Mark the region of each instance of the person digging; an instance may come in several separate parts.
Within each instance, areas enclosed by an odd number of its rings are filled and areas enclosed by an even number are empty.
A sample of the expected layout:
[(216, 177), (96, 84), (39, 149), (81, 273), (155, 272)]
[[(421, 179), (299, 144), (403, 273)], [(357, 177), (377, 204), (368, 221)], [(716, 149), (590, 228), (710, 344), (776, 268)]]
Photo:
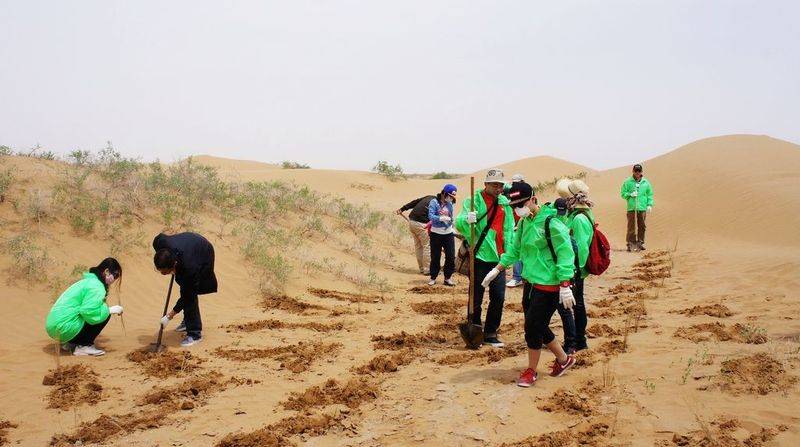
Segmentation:
[(164, 328), (176, 314), (183, 312), (184, 321), (175, 331), (186, 330), (186, 336), (180, 345), (184, 347), (189, 347), (199, 342), (202, 338), (202, 322), (200, 313), (198, 295), (217, 293), (218, 285), (214, 269), (215, 255), (213, 245), (204, 237), (196, 233), (185, 232), (170, 236), (162, 233), (155, 237), (152, 245), (155, 250), (154, 261), (155, 268), (163, 275), (174, 275), (174, 279), (180, 287), (180, 296), (172, 310), (161, 318), (160, 323)]
[(509, 250), (501, 256), (500, 261), (486, 276), (482, 282), (487, 283), (501, 277), (500, 273), (519, 260), (523, 261), (522, 275), (525, 282), (522, 302), (525, 318), (524, 332), (528, 351), (528, 365), (518, 378), (517, 386), (528, 387), (534, 385), (538, 377), (537, 370), (543, 344), (556, 356), (549, 375), (558, 377), (575, 364), (575, 358), (565, 353), (548, 324), (560, 304), (569, 311), (576, 305), (569, 281), (573, 278), (575, 257), (568, 228), (556, 217), (557, 211), (549, 203), (540, 207), (530, 185), (519, 185), (520, 192), (513, 211), (522, 217)]
[[(500, 261), (500, 256), (508, 250), (512, 243), (514, 231), (514, 221), (508, 198), (503, 195), (504, 185), (504, 175), (501, 169), (492, 169), (487, 172), (484, 183), (484, 189), (476, 191), (474, 195), (465, 199), (461, 211), (455, 221), (456, 228), (467, 240), (469, 246), (477, 246), (474, 251), (474, 277), (476, 282), (487, 274)], [(503, 347), (504, 343), (498, 337), (498, 331), (501, 323), (505, 294), (505, 278), (498, 277), (484, 285), (476, 283), (473, 288), (473, 301), (472, 324), (481, 325), (481, 307), (485, 290), (488, 286), (489, 292), (489, 303), (485, 320), (483, 344), (495, 347)], [(477, 240), (473, 241), (473, 233), (469, 230), (472, 223), (475, 227), (474, 233)], [(470, 211), (474, 205), (474, 211)]]

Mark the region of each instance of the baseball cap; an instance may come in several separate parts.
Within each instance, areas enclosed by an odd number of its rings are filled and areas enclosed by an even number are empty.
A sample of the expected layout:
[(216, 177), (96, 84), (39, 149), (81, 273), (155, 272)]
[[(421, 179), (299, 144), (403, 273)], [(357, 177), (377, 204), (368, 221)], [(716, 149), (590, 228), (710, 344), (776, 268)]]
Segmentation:
[(485, 179), (484, 183), (505, 183), (504, 172), (498, 168), (494, 168), (489, 170), (488, 169)]
[(514, 182), (506, 193), (506, 195), (510, 201), (512, 205), (523, 203), (527, 201), (535, 195), (533, 187), (527, 183), (523, 181)]
[(567, 214), (568, 209), (567, 200), (563, 198), (557, 198), (554, 203), (554, 207), (557, 211), (557, 215), (562, 216)]

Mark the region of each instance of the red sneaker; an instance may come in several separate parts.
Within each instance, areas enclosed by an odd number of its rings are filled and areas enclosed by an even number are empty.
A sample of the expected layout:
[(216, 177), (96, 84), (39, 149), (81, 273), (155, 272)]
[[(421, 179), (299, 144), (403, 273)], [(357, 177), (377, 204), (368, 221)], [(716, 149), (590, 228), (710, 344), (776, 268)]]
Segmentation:
[(529, 387), (535, 384), (537, 379), (538, 375), (533, 369), (528, 368), (521, 374), (516, 384), (521, 387)]
[(575, 364), (575, 359), (573, 355), (568, 355), (567, 360), (564, 364), (560, 364), (558, 360), (554, 360), (550, 374), (553, 377), (557, 377), (562, 376), (564, 372)]

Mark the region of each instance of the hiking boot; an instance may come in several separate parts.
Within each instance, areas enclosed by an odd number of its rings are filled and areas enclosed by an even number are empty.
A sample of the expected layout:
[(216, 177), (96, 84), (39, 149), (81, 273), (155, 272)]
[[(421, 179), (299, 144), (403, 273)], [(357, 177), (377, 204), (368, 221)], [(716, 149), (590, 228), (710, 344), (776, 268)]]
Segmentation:
[(195, 339), (195, 338), (191, 336), (188, 336), (179, 344), (183, 347), (189, 347), (194, 345), (200, 342), (203, 339), (199, 338)]
[(73, 356), (101, 356), (105, 354), (105, 351), (96, 348), (93, 344), (89, 346), (76, 346), (73, 352)]
[(433, 279), (431, 280), (427, 283), (429, 287), (430, 286), (435, 286), (436, 282), (436, 281), (437, 280)]
[(564, 372), (575, 364), (575, 359), (573, 355), (568, 355), (566, 363), (562, 364), (556, 359), (555, 359), (551, 368), (550, 376), (554, 377), (558, 377), (564, 374)]
[(518, 280), (512, 279), (506, 283), (506, 287), (513, 288), (517, 287), (523, 284), (523, 282), (522, 280)]
[(185, 332), (187, 331), (185, 321), (183, 321), (173, 330), (176, 332)]
[(451, 287), (457, 286), (456, 285), (455, 281), (450, 278), (448, 278), (444, 280), (444, 285)]
[(501, 348), (505, 346), (506, 345), (495, 336), (491, 337), (484, 337), (483, 345), (488, 345), (497, 348)]
[(535, 384), (538, 377), (538, 374), (532, 369), (529, 368), (522, 372), (522, 373), (518, 379), (517, 384), (520, 387), (530, 387)]

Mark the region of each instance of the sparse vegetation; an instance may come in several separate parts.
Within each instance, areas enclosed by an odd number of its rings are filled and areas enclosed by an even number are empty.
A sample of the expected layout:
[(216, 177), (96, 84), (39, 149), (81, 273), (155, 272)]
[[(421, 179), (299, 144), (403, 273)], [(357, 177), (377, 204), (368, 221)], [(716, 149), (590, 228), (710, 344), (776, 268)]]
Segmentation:
[(281, 165), (283, 169), (310, 169), (309, 165), (291, 161), (282, 161)]
[(587, 174), (585, 171), (580, 171), (572, 175), (570, 175), (559, 177), (555, 177), (551, 180), (545, 181), (539, 181), (534, 187), (535, 192), (538, 194), (540, 191), (545, 192), (554, 190), (556, 184), (561, 178), (578, 179), (585, 179)]
[(10, 169), (6, 169), (4, 170), (0, 170), (0, 203), (4, 202), (8, 189), (12, 183), (14, 179), (13, 171)]
[(8, 240), (5, 245), (6, 252), (11, 255), (13, 262), (13, 272), (17, 275), (28, 281), (41, 280), (46, 278), (48, 266), (53, 262), (46, 249), (39, 246), (27, 234), (22, 234)]
[(387, 178), (388, 180), (393, 182), (401, 180), (406, 180), (407, 176), (404, 174), (403, 169), (399, 164), (395, 165), (391, 165), (386, 161), (379, 161), (371, 170)]
[(459, 175), (457, 174), (450, 174), (444, 171), (441, 171), (436, 173), (431, 176), (431, 179), (437, 179), (435, 180), (444, 179), (454, 179), (459, 177)]

